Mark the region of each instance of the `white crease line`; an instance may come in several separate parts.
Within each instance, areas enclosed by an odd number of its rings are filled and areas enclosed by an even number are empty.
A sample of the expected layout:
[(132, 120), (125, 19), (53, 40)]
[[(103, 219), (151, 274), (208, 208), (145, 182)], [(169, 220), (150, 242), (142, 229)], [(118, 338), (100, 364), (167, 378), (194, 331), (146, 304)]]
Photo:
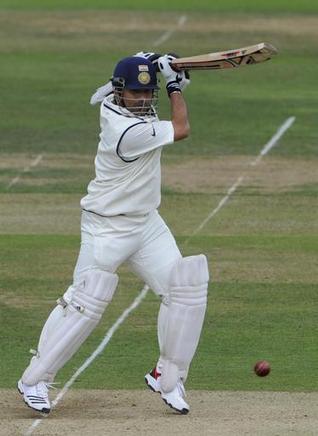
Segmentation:
[(123, 312), (104, 337), (102, 341), (89, 358), (87, 358), (83, 365), (77, 370), (52, 402), (52, 407), (55, 407), (78, 377), (95, 359), (104, 349), (112, 337), (115, 332), (119, 327), (126, 319), (133, 310), (136, 309), (141, 302), (145, 297), (149, 289), (149, 288), (146, 284), (130, 306), (126, 309)]
[[(282, 136), (291, 126), (294, 122), (296, 118), (294, 117), (289, 117), (279, 128), (270, 140), (265, 145), (255, 160), (250, 163), (251, 167), (257, 165), (264, 156), (277, 144), (279, 140)], [(229, 189), (227, 193), (221, 200), (215, 209), (213, 209), (197, 228), (194, 231), (185, 242), (187, 243), (191, 238), (193, 236), (197, 234), (219, 211), (228, 201), (242, 182), (245, 176), (241, 175)]]
[(17, 176), (13, 179), (11, 181), (7, 186), (7, 189), (11, 188), (12, 186), (18, 182), (23, 174), (30, 171), (30, 169), (36, 167), (40, 162), (43, 158), (43, 154), (39, 154), (28, 166), (24, 167), (24, 168), (20, 175)]
[[(145, 285), (134, 301), (122, 314), (108, 331), (101, 343), (88, 359), (87, 358), (83, 365), (78, 369), (64, 386), (57, 396), (52, 402), (52, 410), (67, 392), (71, 386), (79, 376), (105, 348), (108, 343), (115, 332), (133, 310), (138, 307), (138, 306), (145, 297), (149, 289), (148, 285)], [(243, 180), (245, 176), (241, 175), (229, 189), (225, 197), (221, 200), (216, 208), (207, 216), (186, 241), (187, 242), (212, 219), (227, 202), (230, 197), (236, 190)], [(277, 142), (283, 134), (292, 124), (295, 120), (295, 117), (291, 117), (282, 125), (271, 139), (264, 147), (257, 158), (254, 165), (259, 162), (258, 158), (265, 155)], [(46, 416), (34, 421), (25, 434), (27, 436), (31, 435), (35, 429), (43, 420)], [(292, 120), (287, 124), (288, 120)]]
[(208, 215), (194, 231), (191, 235), (186, 241), (187, 242), (188, 242), (190, 238), (199, 232), (219, 211), (227, 202), (232, 194), (235, 192), (238, 187), (242, 182), (244, 178), (244, 176), (240, 176), (236, 181), (229, 189), (226, 195), (221, 200), (216, 208), (211, 211)]
[(157, 47), (170, 38), (178, 29), (184, 25), (187, 20), (187, 16), (185, 15), (183, 15), (179, 17), (177, 25), (174, 29), (168, 30), (161, 35), (153, 44), (154, 47)]
[[(145, 297), (149, 289), (149, 288), (146, 284), (130, 306), (126, 309), (125, 309), (121, 315), (113, 325), (107, 332), (102, 341), (89, 358), (87, 358), (80, 368), (79, 368), (67, 382), (52, 402), (51, 406), (52, 410), (59, 402), (64, 396), (75, 381), (79, 376), (95, 359), (105, 348), (109, 342), (115, 332), (126, 319), (133, 310), (138, 307), (138, 306)], [(25, 434), (26, 436), (32, 434), (35, 429), (47, 416), (37, 419), (34, 421)]]
[(260, 153), (255, 160), (250, 163), (250, 165), (254, 166), (258, 164), (263, 157), (264, 156), (277, 144), (279, 140), (283, 135), (291, 126), (294, 122), (296, 118), (296, 117), (293, 116), (288, 118), (277, 131), (273, 137), (270, 140), (263, 148)]

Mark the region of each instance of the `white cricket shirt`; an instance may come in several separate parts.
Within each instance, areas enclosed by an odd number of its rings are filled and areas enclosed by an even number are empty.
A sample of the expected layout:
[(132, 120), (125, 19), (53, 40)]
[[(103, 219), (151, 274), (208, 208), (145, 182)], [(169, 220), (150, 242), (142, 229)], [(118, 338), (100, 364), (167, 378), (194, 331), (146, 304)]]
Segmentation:
[(95, 169), (96, 177), (88, 184), (88, 194), (81, 201), (81, 207), (85, 210), (104, 216), (114, 216), (122, 214), (139, 215), (146, 214), (160, 206), (161, 196), (161, 174), (160, 161), (162, 146), (173, 143), (174, 137), (174, 129), (171, 121), (159, 121), (157, 117), (148, 118), (125, 116), (120, 110), (124, 110), (128, 114), (127, 110), (119, 107), (113, 103), (113, 94), (105, 98), (101, 105), (100, 114), (100, 123), (101, 131), (97, 154), (95, 160)]

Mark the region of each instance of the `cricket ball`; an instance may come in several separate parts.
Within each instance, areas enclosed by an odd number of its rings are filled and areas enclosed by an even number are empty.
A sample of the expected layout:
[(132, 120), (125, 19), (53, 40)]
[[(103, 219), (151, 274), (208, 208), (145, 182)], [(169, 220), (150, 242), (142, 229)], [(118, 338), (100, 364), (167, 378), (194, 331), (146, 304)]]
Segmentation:
[(259, 377), (263, 377), (267, 376), (270, 372), (271, 368), (270, 369), (270, 365), (267, 361), (263, 360), (256, 362), (256, 363), (254, 367), (254, 371)]

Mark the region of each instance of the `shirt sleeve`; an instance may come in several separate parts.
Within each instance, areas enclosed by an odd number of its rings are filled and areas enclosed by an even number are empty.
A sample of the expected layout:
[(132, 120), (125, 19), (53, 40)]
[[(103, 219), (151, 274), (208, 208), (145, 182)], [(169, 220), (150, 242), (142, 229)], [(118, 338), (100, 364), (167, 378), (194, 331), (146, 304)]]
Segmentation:
[(119, 140), (117, 146), (117, 155), (123, 160), (128, 162), (136, 159), (143, 154), (163, 146), (174, 142), (174, 129), (171, 121), (156, 121), (152, 122), (140, 121), (131, 125), (124, 131)]

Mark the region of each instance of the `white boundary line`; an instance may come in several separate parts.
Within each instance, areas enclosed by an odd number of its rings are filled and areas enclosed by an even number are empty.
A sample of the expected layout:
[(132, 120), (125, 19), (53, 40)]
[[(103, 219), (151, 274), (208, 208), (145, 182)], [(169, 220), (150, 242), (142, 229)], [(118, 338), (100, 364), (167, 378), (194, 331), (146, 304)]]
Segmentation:
[(285, 120), (285, 121), (280, 127), (274, 135), (263, 148), (260, 153), (255, 160), (250, 163), (250, 165), (254, 166), (258, 164), (263, 157), (264, 156), (277, 144), (279, 140), (283, 135), (291, 126), (294, 122), (296, 118), (296, 117), (292, 116)]
[(43, 154), (39, 154), (30, 164), (25, 167), (24, 168), (20, 174), (11, 180), (11, 182), (7, 185), (7, 189), (9, 189), (15, 184), (19, 181), (23, 174), (29, 172), (31, 168), (33, 168), (37, 166), (41, 161), (43, 158)]
[(232, 194), (235, 192), (238, 187), (242, 182), (244, 178), (244, 176), (240, 176), (232, 186), (228, 189), (227, 193), (221, 200), (215, 209), (213, 209), (201, 223), (193, 232), (190, 236), (186, 241), (187, 242), (189, 241), (191, 237), (197, 234), (201, 229), (205, 227), (205, 226), (219, 211), (227, 202)]
[(179, 28), (183, 27), (183, 26), (187, 20), (187, 16), (185, 15), (183, 15), (179, 17), (177, 24), (177, 26), (173, 29), (168, 30), (163, 33), (158, 39), (154, 41), (153, 45), (154, 47), (158, 47), (160, 45), (164, 42), (168, 40)]
[[(266, 154), (277, 144), (279, 140), (283, 135), (291, 126), (294, 122), (296, 118), (294, 117), (289, 117), (279, 128), (270, 140), (265, 145), (259, 154), (249, 165), (253, 166), (257, 165)], [(228, 201), (230, 197), (234, 194), (237, 189), (243, 181), (246, 175), (240, 175), (231, 187), (229, 188), (225, 197), (223, 197), (215, 209), (214, 208), (196, 229), (195, 229), (186, 242), (188, 242), (190, 238), (198, 233), (218, 212)]]
[[(102, 341), (96, 349), (91, 355), (66, 383), (56, 397), (52, 402), (52, 409), (58, 404), (78, 377), (95, 359), (105, 348), (116, 331), (134, 309), (138, 307), (147, 294), (149, 287), (145, 285), (133, 302), (121, 315), (108, 331)], [(241, 175), (229, 189), (216, 208), (212, 210), (202, 222), (194, 231), (186, 241), (187, 242), (205, 226), (219, 211), (224, 206), (225, 206), (230, 197), (242, 182), (245, 175)], [(263, 148), (257, 158), (250, 163), (250, 165), (255, 165), (259, 163), (263, 156), (265, 156), (277, 143), (282, 136), (291, 126), (295, 120), (295, 117), (290, 117), (280, 127), (275, 134)], [(46, 416), (45, 417), (36, 419), (24, 434), (27, 436), (31, 435), (36, 428), (43, 420)]]

